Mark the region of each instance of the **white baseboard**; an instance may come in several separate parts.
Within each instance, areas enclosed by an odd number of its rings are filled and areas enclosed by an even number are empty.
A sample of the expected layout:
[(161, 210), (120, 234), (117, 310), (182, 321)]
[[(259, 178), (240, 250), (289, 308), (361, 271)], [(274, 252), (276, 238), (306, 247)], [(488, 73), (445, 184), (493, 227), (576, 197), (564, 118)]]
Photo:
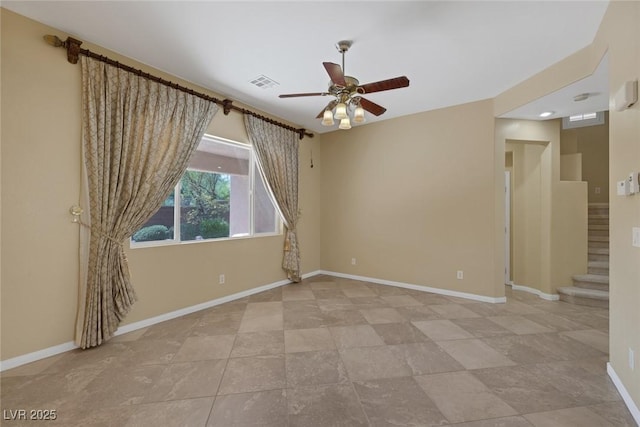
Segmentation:
[(518, 285), (511, 282), (509, 284), (511, 285), (513, 290), (517, 290), (526, 292), (534, 294), (538, 296), (543, 299), (551, 301), (555, 301), (559, 300), (559, 294), (551, 294), (545, 293), (537, 289), (526, 286)]
[(640, 426), (640, 410), (636, 404), (632, 399), (625, 387), (613, 368), (609, 361), (607, 364), (607, 372), (613, 383), (620, 394), (625, 404), (629, 410), (637, 424)]
[(70, 341), (65, 343), (50, 347), (30, 353), (5, 360), (0, 362), (0, 372), (7, 370), (29, 363), (33, 362), (63, 353), (77, 348), (74, 342)]
[(506, 303), (506, 297), (491, 297), (480, 295), (449, 290), (418, 285), (369, 277), (353, 275), (330, 271), (320, 270), (320, 273), (332, 276), (370, 282), (378, 284), (392, 286), (409, 289), (426, 292), (456, 297), (478, 301), (492, 303)]
[[(140, 329), (151, 326), (158, 323), (169, 320), (232, 301), (261, 292), (276, 288), (290, 283), (289, 279), (276, 282), (247, 290), (199, 304), (177, 310), (119, 327), (114, 336), (120, 335)], [(9, 359), (0, 362), (0, 372), (33, 362), (78, 348), (73, 341), (68, 342)], [(301, 275), (303, 279), (320, 274), (319, 270)]]
[(280, 281), (243, 291), (223, 297), (212, 300), (199, 304), (187, 307), (150, 318), (119, 327), (114, 336), (120, 335), (157, 324), (162, 322), (180, 317), (225, 303), (240, 299), (258, 293), (273, 289), (290, 283), (289, 279)]
[[(202, 310), (282, 286), (291, 283), (287, 279), (247, 290), (177, 310), (119, 327), (114, 336), (120, 335)], [(302, 275), (302, 278), (307, 278), (322, 274), (339, 277), (372, 282), (383, 285), (393, 286), (426, 292), (463, 298), (477, 301), (493, 303), (506, 303), (506, 297), (492, 297), (428, 287), (400, 282), (346, 274), (322, 270), (317, 270)], [(0, 372), (62, 353), (77, 348), (74, 341), (68, 342), (9, 359), (0, 362)]]

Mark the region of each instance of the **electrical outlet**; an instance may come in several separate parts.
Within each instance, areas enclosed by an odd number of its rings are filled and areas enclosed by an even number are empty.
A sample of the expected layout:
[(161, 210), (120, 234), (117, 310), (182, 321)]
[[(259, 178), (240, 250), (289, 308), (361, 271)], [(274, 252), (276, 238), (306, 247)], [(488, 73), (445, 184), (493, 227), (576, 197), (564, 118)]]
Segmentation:
[(352, 258), (351, 260), (351, 264), (354, 265), (356, 265), (356, 258)]
[(635, 369), (635, 365), (634, 350), (630, 348), (628, 350), (628, 361), (629, 367), (632, 371)]
[(219, 277), (219, 284), (224, 284), (225, 282), (225, 276), (224, 274), (220, 274)]
[(462, 280), (464, 276), (463, 271), (459, 270), (457, 272), (457, 279)]
[(595, 191), (594, 189), (595, 194), (600, 194), (601, 192), (601, 188), (599, 187), (595, 187)]

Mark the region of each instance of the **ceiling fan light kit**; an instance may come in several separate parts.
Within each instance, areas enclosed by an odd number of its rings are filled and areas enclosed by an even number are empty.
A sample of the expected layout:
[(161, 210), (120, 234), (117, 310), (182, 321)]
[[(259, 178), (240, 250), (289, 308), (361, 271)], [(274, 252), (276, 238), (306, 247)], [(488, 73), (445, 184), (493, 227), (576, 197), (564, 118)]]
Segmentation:
[(361, 95), (406, 87), (410, 85), (407, 77), (403, 76), (381, 81), (360, 85), (356, 78), (344, 74), (345, 66), (345, 54), (353, 43), (347, 40), (337, 42), (336, 47), (342, 56), (342, 66), (329, 62), (322, 62), (330, 78), (329, 86), (327, 92), (284, 94), (279, 95), (280, 98), (315, 96), (325, 96), (329, 95), (336, 97), (315, 117), (322, 120), (321, 125), (330, 126), (336, 125), (334, 119), (339, 121), (339, 129), (351, 129), (351, 123), (362, 123), (366, 122), (365, 111), (380, 117), (387, 109), (363, 97)]
[(336, 123), (334, 123), (333, 114), (331, 110), (328, 109), (324, 111), (323, 115), (323, 119), (321, 123), (322, 125), (327, 126), (332, 126)]
[(347, 117), (340, 120), (339, 129), (346, 130), (351, 129), (351, 125), (350, 121), (348, 117)]
[(353, 118), (354, 122), (358, 123), (362, 123), (366, 121), (365, 116), (364, 109), (359, 105), (355, 108)]
[(336, 107), (334, 118), (338, 120), (341, 120), (349, 118), (348, 117), (346, 104), (344, 102), (340, 102)]

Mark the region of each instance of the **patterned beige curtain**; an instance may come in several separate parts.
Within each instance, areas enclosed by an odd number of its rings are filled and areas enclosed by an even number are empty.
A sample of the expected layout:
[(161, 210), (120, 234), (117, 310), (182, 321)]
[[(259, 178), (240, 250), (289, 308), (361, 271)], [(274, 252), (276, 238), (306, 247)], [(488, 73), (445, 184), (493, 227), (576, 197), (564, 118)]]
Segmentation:
[(250, 115), (245, 115), (245, 126), (251, 142), (255, 148), (258, 165), (266, 186), (273, 196), (280, 214), (287, 229), (285, 239), (283, 261), (282, 267), (287, 273), (289, 280), (296, 282), (300, 282), (300, 256), (297, 238), (298, 206), (298, 171), (299, 137), (297, 133), (269, 123)]
[(99, 61), (82, 56), (82, 65), (83, 149), (84, 169), (82, 201), (88, 200), (82, 219), (85, 227), (81, 227), (81, 271), (80, 298), (76, 329), (76, 344), (83, 348), (96, 346), (110, 338), (137, 298), (131, 283), (128, 267), (123, 248), (123, 242), (148, 220), (161, 205), (185, 171), (190, 157), (218, 108), (214, 103), (143, 78)]

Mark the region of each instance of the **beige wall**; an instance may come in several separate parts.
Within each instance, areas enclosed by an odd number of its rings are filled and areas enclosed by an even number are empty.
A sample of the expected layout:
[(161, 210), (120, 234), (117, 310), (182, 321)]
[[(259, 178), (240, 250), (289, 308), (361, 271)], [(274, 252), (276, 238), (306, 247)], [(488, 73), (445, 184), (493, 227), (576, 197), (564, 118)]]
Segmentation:
[(588, 194), (589, 203), (609, 203), (609, 124), (608, 114), (605, 114), (605, 124), (601, 125), (562, 130), (560, 135), (561, 141), (561, 153), (577, 153), (581, 154), (582, 162), (582, 180), (588, 182), (589, 189)]
[(558, 287), (573, 286), (572, 276), (578, 274), (586, 274), (588, 265), (588, 215), (586, 207), (588, 203), (587, 189), (587, 183), (578, 181), (558, 181), (553, 186), (551, 235), (552, 247), (551, 258), (551, 292), (556, 293)]
[[(610, 363), (637, 406), (640, 406), (640, 351), (640, 249), (631, 246), (631, 228), (640, 226), (640, 197), (620, 197), (611, 195), (610, 204), (610, 358)], [(625, 81), (640, 78), (640, 2), (612, 1), (609, 7), (593, 43), (586, 48), (500, 95), (494, 101), (494, 113), (499, 115), (560, 88), (593, 72), (604, 54), (608, 51), (609, 65), (609, 88), (611, 97)], [(621, 112), (610, 111), (609, 122), (609, 193), (615, 195), (615, 182), (625, 177), (630, 171), (640, 169), (640, 102), (628, 110)], [(636, 369), (632, 371), (628, 365), (628, 351), (634, 349)]]
[[(640, 406), (640, 322), (640, 248), (631, 247), (631, 227), (640, 227), (640, 195), (628, 198), (614, 196), (616, 180), (624, 179), (631, 170), (640, 170), (640, 103), (636, 103), (631, 109), (621, 112), (611, 111), (609, 118), (609, 178), (610, 204), (610, 362), (639, 408)], [(609, 46), (610, 82), (610, 93), (614, 95), (625, 81), (640, 78), (640, 2), (613, 2), (608, 10), (596, 41), (601, 40)], [(635, 372), (628, 367), (628, 348), (635, 349)]]
[(561, 181), (582, 181), (582, 153), (574, 153), (572, 154), (561, 154), (560, 159), (560, 177)]
[[(2, 166), (2, 237), (1, 306), (2, 360), (72, 341), (77, 301), (78, 273), (78, 225), (70, 222), (69, 207), (78, 202), (80, 169), (80, 66), (68, 64), (63, 49), (53, 49), (42, 40), (42, 35), (52, 33), (66, 38), (62, 33), (0, 8), (2, 16), (2, 128), (1, 132)], [(133, 282), (139, 298), (124, 324), (159, 315), (286, 278), (280, 267), (283, 236), (277, 236), (127, 250)], [(299, 227), (303, 273), (320, 269), (319, 222), (320, 161), (311, 170), (308, 165), (311, 148), (318, 152), (320, 137), (306, 138), (300, 143), (300, 206), (302, 213)], [(241, 115), (232, 112), (228, 117), (219, 110), (206, 133), (243, 142), (247, 141)], [(86, 44), (92, 50), (118, 58), (117, 54)], [(226, 276), (226, 285), (217, 285), (217, 276), (223, 272)], [(147, 68), (125, 57), (125, 62), (141, 68)]]
[(542, 281), (542, 273), (541, 269), (542, 255), (541, 241), (542, 237), (542, 213), (541, 208), (543, 192), (542, 184), (541, 161), (546, 145), (540, 143), (520, 141), (507, 141), (505, 150), (512, 153), (513, 158), (512, 171), (512, 213), (511, 230), (512, 246), (511, 250), (512, 258), (512, 271), (511, 278), (514, 284), (534, 288), (539, 288)]
[[(335, 132), (322, 136), (322, 267), (327, 270), (495, 297), (504, 296), (503, 277), (504, 256), (500, 255), (500, 274), (495, 269), (496, 246), (504, 247), (503, 240), (495, 241), (495, 214), (503, 215), (503, 208), (496, 212), (493, 198), (496, 182), (496, 166), (500, 171), (500, 189), (504, 180), (504, 151), (494, 152), (492, 101), (482, 101), (353, 128), (348, 132)], [(456, 280), (456, 270), (464, 270), (464, 280)], [(351, 265), (351, 258), (356, 258), (357, 264)]]
[(558, 287), (571, 285), (571, 275), (586, 273), (587, 261), (587, 185), (582, 182), (560, 182), (560, 120), (536, 121), (496, 119), (496, 144), (503, 142), (507, 152), (513, 152), (512, 219), (512, 279), (515, 284), (536, 289), (546, 294), (555, 294)]

